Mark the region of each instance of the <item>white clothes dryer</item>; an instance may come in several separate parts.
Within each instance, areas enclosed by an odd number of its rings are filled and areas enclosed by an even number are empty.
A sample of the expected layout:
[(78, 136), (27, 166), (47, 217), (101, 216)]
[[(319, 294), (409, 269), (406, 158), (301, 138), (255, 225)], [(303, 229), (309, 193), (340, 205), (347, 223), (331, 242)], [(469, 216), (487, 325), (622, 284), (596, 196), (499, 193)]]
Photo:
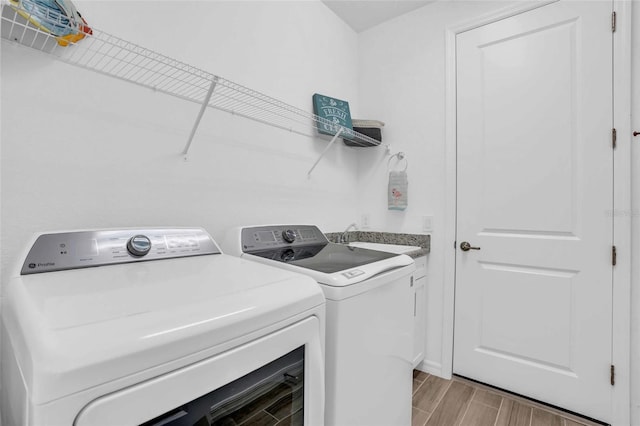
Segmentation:
[(413, 259), (405, 255), (377, 251), (331, 243), (315, 225), (269, 225), (244, 227), (229, 231), (224, 246), (226, 252), (259, 262), (306, 274), (319, 282), (327, 300), (326, 333), (326, 370), (325, 423), (329, 426), (407, 426), (411, 424), (411, 409), (413, 350), (413, 274), (415, 267)]
[(37, 235), (23, 262), (7, 285), (2, 312), (3, 337), (2, 348), (2, 423), (7, 426), (88, 425), (190, 425), (239, 424), (251, 419), (258, 422), (265, 418), (272, 424), (323, 425), (324, 387), (323, 347), (325, 303), (321, 290), (312, 278), (223, 254), (207, 232), (200, 228), (140, 229), (62, 232)]

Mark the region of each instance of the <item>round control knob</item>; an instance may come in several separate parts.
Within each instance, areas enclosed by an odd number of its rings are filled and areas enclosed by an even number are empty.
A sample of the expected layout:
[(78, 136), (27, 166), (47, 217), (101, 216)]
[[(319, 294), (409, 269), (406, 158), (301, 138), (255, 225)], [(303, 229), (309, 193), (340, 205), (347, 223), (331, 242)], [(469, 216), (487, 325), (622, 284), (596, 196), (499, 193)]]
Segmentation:
[(289, 243), (293, 243), (294, 242), (296, 238), (296, 234), (294, 230), (290, 229), (289, 229), (282, 231), (282, 236), (285, 242)]
[(289, 262), (295, 260), (295, 254), (294, 250), (290, 249), (286, 249), (280, 256), (282, 261), (285, 262)]
[(129, 239), (127, 243), (127, 249), (130, 254), (137, 257), (141, 257), (146, 255), (151, 249), (151, 242), (149, 238), (144, 235), (136, 235)]

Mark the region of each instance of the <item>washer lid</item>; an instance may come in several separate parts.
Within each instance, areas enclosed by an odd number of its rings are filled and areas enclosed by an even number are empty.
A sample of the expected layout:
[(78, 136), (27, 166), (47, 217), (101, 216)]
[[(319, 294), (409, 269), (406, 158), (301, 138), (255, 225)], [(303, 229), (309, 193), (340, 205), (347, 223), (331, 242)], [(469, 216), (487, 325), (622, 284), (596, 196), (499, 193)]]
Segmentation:
[[(402, 269), (410, 273), (415, 270), (415, 264), (412, 258), (403, 254), (390, 254), (390, 257), (380, 260), (376, 260), (369, 263), (363, 263), (355, 267), (353, 263), (346, 263), (337, 258), (334, 259), (335, 265), (329, 262), (325, 263), (317, 263), (315, 267), (311, 268), (304, 261), (298, 262), (289, 262), (260, 256), (255, 253), (248, 253), (243, 255), (244, 258), (253, 260), (268, 265), (272, 265), (292, 271), (302, 273), (311, 277), (321, 284), (338, 288), (352, 286), (368, 280), (380, 274), (395, 270)], [(322, 270), (326, 265), (328, 270), (334, 268), (337, 263), (336, 272), (327, 272)], [(353, 247), (352, 249), (372, 252), (372, 250), (361, 249)], [(382, 254), (389, 255), (389, 253), (383, 253)], [(376, 254), (381, 252), (374, 251)]]
[(370, 264), (398, 256), (396, 254), (332, 243), (323, 243), (325, 244), (282, 248), (264, 251), (256, 251), (251, 253), (252, 255), (290, 264), (322, 273), (331, 274)]
[(19, 276), (13, 278), (7, 286), (3, 317), (26, 383), (35, 403), (43, 403), (102, 383), (131, 375), (193, 354), (259, 330), (323, 304), (324, 298), (318, 284), (308, 277), (222, 254), (205, 256), (165, 259), (154, 262), (133, 263)]
[(276, 266), (284, 266), (288, 269), (306, 274), (322, 284), (338, 287), (350, 286), (369, 279), (381, 273), (413, 264), (414, 260), (408, 256), (332, 243), (327, 243), (322, 245), (312, 246), (304, 246), (252, 252), (250, 256), (255, 259), (260, 258), (267, 264), (274, 262)]

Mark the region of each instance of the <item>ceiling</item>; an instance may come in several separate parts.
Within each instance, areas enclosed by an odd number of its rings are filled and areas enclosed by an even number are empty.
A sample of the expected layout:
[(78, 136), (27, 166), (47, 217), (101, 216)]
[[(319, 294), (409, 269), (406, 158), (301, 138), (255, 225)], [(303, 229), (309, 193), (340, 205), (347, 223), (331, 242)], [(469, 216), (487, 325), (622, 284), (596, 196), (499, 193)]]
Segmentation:
[(322, 0), (331, 10), (357, 32), (361, 32), (372, 27), (433, 2), (434, 0)]

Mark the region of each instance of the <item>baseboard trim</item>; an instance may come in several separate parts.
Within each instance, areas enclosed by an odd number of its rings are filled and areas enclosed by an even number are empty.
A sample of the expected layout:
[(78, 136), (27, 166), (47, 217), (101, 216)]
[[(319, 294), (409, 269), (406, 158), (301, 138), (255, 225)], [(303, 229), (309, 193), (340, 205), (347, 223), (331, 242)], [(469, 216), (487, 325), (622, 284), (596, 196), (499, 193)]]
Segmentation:
[(423, 372), (437, 376), (445, 379), (449, 379), (452, 377), (446, 377), (443, 375), (441, 363), (433, 361), (428, 360), (424, 360), (414, 368)]

